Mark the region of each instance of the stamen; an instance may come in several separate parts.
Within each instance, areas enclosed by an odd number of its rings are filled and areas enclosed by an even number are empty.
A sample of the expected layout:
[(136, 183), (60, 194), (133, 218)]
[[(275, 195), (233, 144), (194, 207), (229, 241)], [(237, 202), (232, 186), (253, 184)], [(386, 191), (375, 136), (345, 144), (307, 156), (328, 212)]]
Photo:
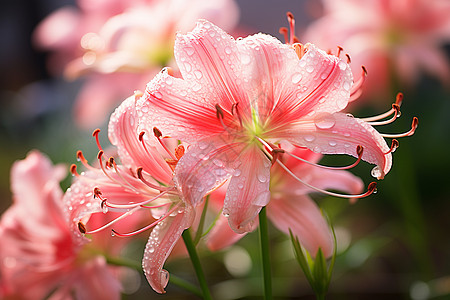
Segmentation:
[(78, 150), (77, 153), (77, 160), (81, 162), (82, 162), (83, 166), (84, 166), (89, 169), (92, 170), (96, 169), (95, 168), (89, 165), (88, 161), (86, 159), (83, 154), (81, 150)]
[(408, 132), (403, 133), (399, 134), (381, 134), (383, 137), (388, 138), (396, 138), (405, 137), (413, 135), (418, 126), (418, 118), (416, 117), (414, 117), (412, 121), (411, 128)]
[[(143, 207), (143, 206), (156, 200), (169, 193), (169, 192), (174, 190), (174, 188), (162, 192), (153, 198), (151, 198), (143, 201), (130, 204), (113, 204), (106, 201), (101, 205), (105, 205), (107, 207), (117, 209), (132, 209), (139, 206)], [(148, 208), (152, 208), (161, 207), (172, 203), (170, 202), (166, 202), (166, 203), (152, 207), (145, 207)]]
[(277, 163), (290, 175), (296, 180), (310, 188), (317, 191), (327, 195), (332, 196), (343, 198), (349, 198), (353, 199), (366, 197), (374, 193), (376, 193), (376, 182), (371, 182), (368, 186), (367, 191), (363, 193), (355, 195), (347, 194), (343, 194), (332, 192), (313, 186), (310, 184), (304, 181), (298, 177), (284, 165), (281, 161), (277, 160)]
[[(153, 128), (153, 132), (158, 141), (163, 148), (168, 154), (172, 159), (176, 159), (176, 157), (174, 155), (167, 147), (163, 142), (161, 138), (162, 136), (162, 134), (160, 130), (155, 127)], [(142, 131), (139, 136), (139, 139), (143, 146), (146, 152), (149, 156), (152, 156), (148, 150), (147, 148), (144, 140), (143, 137), (145, 133), (146, 132)]]
[[(363, 65), (362, 68), (362, 73), (360, 78), (359, 78), (357, 82), (355, 82), (352, 88), (350, 95), (351, 97), (355, 97), (356, 94), (360, 95), (362, 91), (362, 87), (366, 79), (367, 75), (367, 71), (365, 67)], [(357, 98), (358, 97), (354, 98), (353, 99), (353, 100)]]
[(390, 110), (382, 114), (376, 116), (364, 118), (362, 118), (360, 119), (364, 121), (367, 122), (377, 121), (388, 117), (397, 111), (397, 118), (401, 116), (400, 108), (403, 100), (403, 95), (402, 93), (398, 93), (396, 97), (396, 101), (395, 102)]
[(178, 145), (176, 149), (175, 150), (175, 156), (177, 159), (178, 160), (182, 158), (185, 152), (185, 149), (183, 145)]
[(276, 160), (280, 159), (280, 157), (286, 152), (283, 149), (279, 148), (275, 148), (271, 151), (272, 159), (272, 167), (276, 161)]
[(392, 103), (392, 108), (394, 111), (394, 115), (393, 117), (389, 119), (384, 121), (374, 122), (366, 122), (372, 126), (378, 126), (385, 125), (389, 124), (393, 122), (399, 117), (400, 112), (400, 108), (395, 102), (393, 105)]
[(299, 59), (301, 59), (304, 55), (306, 53), (306, 49), (303, 44), (299, 43), (294, 43), (293, 46), (296, 53)]
[(350, 64), (351, 62), (351, 58), (349, 54), (345, 54), (345, 55), (347, 58), (347, 63)]
[(168, 189), (164, 189), (157, 185), (153, 184), (149, 182), (144, 178), (142, 173), (143, 169), (142, 167), (138, 167), (136, 171), (138, 177), (143, 183), (149, 187), (157, 190), (161, 192), (163, 192), (167, 190)]
[(336, 170), (345, 170), (350, 169), (358, 165), (362, 158), (363, 153), (364, 149), (362, 145), (358, 145), (356, 149), (357, 156), (357, 160), (353, 163), (350, 165), (339, 167), (326, 166), (314, 163), (311, 162), (286, 151), (286, 154), (294, 158), (313, 166), (325, 169)]
[(221, 119), (221, 118), (223, 119), (224, 118), (224, 114), (222, 109), (219, 104), (217, 104), (215, 105), (216, 111), (216, 115), (217, 119)]
[(77, 166), (74, 164), (72, 164), (70, 168), (70, 172), (71, 172), (73, 176), (79, 177), (80, 175), (77, 171)]
[(243, 127), (242, 119), (239, 111), (238, 106), (239, 103), (237, 102), (235, 103), (233, 103), (231, 109), (231, 114), (234, 115), (235, 115), (235, 112), (239, 120), (241, 128), (242, 127)]
[(85, 226), (80, 220), (78, 223), (78, 227), (79, 231), (83, 234), (86, 234), (87, 231)]
[(337, 46), (338, 50), (337, 51), (336, 57), (338, 57), (339, 58), (341, 53), (343, 50), (344, 49), (340, 46)]
[[(155, 136), (155, 137), (159, 138), (162, 137), (162, 133), (161, 132), (158, 128), (154, 127), (153, 128), (153, 132)], [(140, 137), (141, 140), (141, 135), (142, 135), (146, 132), (141, 132)]]
[(395, 152), (395, 150), (399, 147), (399, 143), (398, 140), (394, 139), (393, 139), (391, 143), (391, 146), (388, 152), (384, 153), (385, 155), (391, 153)]
[(289, 44), (293, 45), (297, 39), (295, 36), (295, 21), (294, 16), (291, 12), (287, 12), (287, 17), (289, 25), (290, 35)]
[(282, 27), (279, 29), (279, 33), (283, 35), (285, 40), (285, 42), (287, 45), (289, 41), (288, 38), (288, 29), (286, 27)]
[(136, 211), (141, 208), (140, 206), (138, 207), (136, 207), (130, 210), (129, 210), (118, 217), (114, 219), (106, 224), (96, 229), (88, 231), (85, 231), (85, 234), (93, 234), (101, 231), (108, 228), (109, 227), (121, 220), (132, 214)]
[(181, 202), (177, 204), (171, 209), (163, 216), (154, 222), (142, 228), (132, 232), (128, 233), (119, 233), (113, 229), (112, 230), (112, 234), (115, 236), (122, 237), (126, 237), (133, 236), (140, 233), (145, 231), (153, 227), (165, 219), (169, 216), (180, 206)]
[(101, 143), (100, 145), (99, 138), (99, 134), (101, 130), (98, 128), (94, 130), (92, 134), (93, 136), (94, 137), (95, 137), (98, 149), (101, 150), (102, 150)]

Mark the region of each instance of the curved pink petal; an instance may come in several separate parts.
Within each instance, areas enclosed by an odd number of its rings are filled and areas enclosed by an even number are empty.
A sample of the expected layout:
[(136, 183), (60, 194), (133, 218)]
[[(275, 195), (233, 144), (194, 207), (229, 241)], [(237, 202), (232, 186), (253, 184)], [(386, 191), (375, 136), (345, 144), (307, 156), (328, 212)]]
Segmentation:
[(180, 208), (174, 213), (156, 225), (151, 234), (147, 243), (144, 253), (143, 262), (142, 262), (145, 275), (149, 283), (154, 290), (159, 293), (165, 293), (165, 288), (169, 280), (169, 273), (165, 270), (162, 269), (165, 262), (184, 230), (191, 226), (194, 216), (194, 210), (188, 206), (184, 208)]
[[(138, 124), (138, 116), (135, 108), (136, 96), (131, 96), (125, 100), (115, 111), (112, 115), (109, 122), (108, 131), (109, 138), (112, 144), (118, 147), (118, 153), (122, 163), (135, 171), (139, 167), (151, 174), (155, 179), (168, 184), (172, 179), (172, 170), (166, 162), (162, 155), (165, 151), (158, 142), (153, 134), (153, 130), (145, 132), (143, 139), (146, 144), (146, 149), (139, 139)], [(169, 153), (165, 155), (169, 158)]]
[(252, 222), (264, 206), (268, 204), (270, 197), (269, 185), (270, 179), (270, 171), (271, 163), (263, 153), (257, 146), (251, 145), (240, 153), (235, 162), (236, 167), (229, 184), (224, 202), (223, 214), (228, 217), (230, 226), (235, 232), (240, 233), (251, 231), (253, 227)]
[(198, 143), (190, 146), (185, 154), (180, 160), (176, 166), (174, 180), (182, 196), (184, 201), (194, 207), (198, 205), (206, 194), (221, 184), (233, 174), (233, 168), (236, 164), (236, 160), (243, 146), (232, 142), (227, 135), (220, 135), (212, 138), (200, 140)]
[(329, 227), (316, 204), (307, 196), (298, 196), (296, 197), (283, 197), (272, 199), (267, 208), (267, 212), (268, 216), (274, 225), (280, 230), (286, 233), (291, 229), (294, 235), (298, 237), (301, 244), (314, 256), (320, 247), (326, 257), (331, 256), (333, 251), (333, 237)]
[(208, 89), (198, 90), (191, 81), (181, 79), (170, 76), (167, 71), (163, 70), (148, 84), (144, 96), (137, 103), (137, 110), (140, 115), (140, 126), (142, 130), (151, 130), (156, 127), (165, 135), (188, 142), (193, 142), (205, 136), (218, 134), (224, 131), (223, 127), (217, 119), (215, 105), (218, 102), (206, 103), (201, 102), (214, 98)]
[(300, 120), (288, 131), (284, 132), (280, 131), (277, 136), (285, 138), (294, 144), (306, 147), (317, 153), (328, 154), (346, 154), (358, 157), (356, 150), (359, 144), (364, 148), (362, 159), (372, 164), (376, 164), (378, 169), (374, 174), (378, 179), (382, 179), (390, 170), (392, 163), (392, 156), (384, 138), (371, 126), (360, 119), (341, 113), (330, 114), (326, 113), (316, 114), (314, 119), (304, 121)]

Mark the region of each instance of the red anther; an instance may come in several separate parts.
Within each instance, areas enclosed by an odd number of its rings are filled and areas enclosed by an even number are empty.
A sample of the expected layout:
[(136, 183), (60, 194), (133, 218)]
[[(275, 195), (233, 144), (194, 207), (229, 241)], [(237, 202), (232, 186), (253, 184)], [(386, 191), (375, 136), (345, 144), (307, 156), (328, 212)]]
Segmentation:
[(271, 152), (272, 158), (272, 167), (276, 161), (281, 157), (283, 153), (285, 153), (284, 149), (278, 148), (273, 148)]
[(165, 158), (166, 163), (169, 165), (172, 170), (173, 171), (174, 171), (176, 166), (178, 162), (178, 160), (171, 159), (167, 158), (166, 160)]
[(417, 117), (413, 117), (412, 124), (412, 131), (409, 135), (415, 134), (414, 133), (418, 126), (418, 122), (419, 122)]
[(300, 41), (294, 34), (293, 39), (293, 45), (295, 43), (299, 43)]
[(356, 151), (359, 159), (360, 158), (361, 158), (363, 154), (364, 148), (363, 146), (359, 145), (358, 144)]
[(366, 68), (364, 65), (362, 66), (361, 67), (363, 71), (365, 76), (367, 76), (368, 73)]
[(376, 182), (372, 182), (368, 185), (368, 189), (366, 194), (367, 196), (373, 193), (376, 193), (377, 184)]
[(154, 127), (153, 130), (154, 135), (158, 138), (162, 137), (162, 133), (161, 132), (158, 128)]
[(224, 118), (224, 114), (222, 109), (219, 104), (217, 104), (215, 105), (216, 111), (216, 115), (218, 119), (222, 118), (222, 119)]
[(115, 162), (114, 157), (111, 156), (108, 161), (110, 166), (114, 166), (115, 164)]
[(101, 150), (98, 152), (97, 159), (101, 160), (102, 156), (103, 156), (104, 152), (105, 151)]
[(104, 210), (105, 208), (106, 206), (107, 208), (108, 203), (107, 205), (107, 201), (105, 198), (103, 201), (102, 199), (101, 205), (101, 209)]
[(345, 54), (345, 55), (347, 58), (347, 63), (351, 63), (351, 58), (349, 54)]
[(73, 174), (71, 175), (78, 176), (76, 177), (80, 176), (78, 172), (77, 171), (77, 166), (74, 164), (72, 164), (70, 168), (70, 172)]
[(294, 43), (293, 46), (296, 53), (299, 59), (301, 59), (306, 52), (306, 50), (304, 46), (300, 43)]
[(94, 198), (101, 198), (102, 193), (100, 189), (97, 187), (95, 187), (93, 192), (94, 194)]
[(98, 128), (94, 130), (92, 134), (93, 137), (98, 136), (98, 134), (99, 134), (101, 130)]
[(98, 128), (94, 130), (92, 135), (94, 136), (92, 137), (95, 137), (98, 149), (101, 150), (102, 150), (101, 143), (100, 145), (99, 137), (100, 129)]
[(181, 158), (184, 154), (185, 153), (185, 149), (183, 145), (178, 145), (176, 149), (175, 150), (175, 156), (177, 159), (177, 160), (181, 159)]
[(398, 94), (397, 92), (396, 99), (395, 104), (396, 104), (400, 107), (402, 103), (403, 99), (403, 93), (399, 92)]
[(142, 142), (143, 140), (143, 136), (145, 135), (145, 131), (141, 131), (143, 132), (140, 132), (139, 137), (139, 141)]
[(143, 179), (142, 173), (143, 167), (138, 167), (136, 170), (137, 175), (140, 180), (144, 180)]
[(78, 223), (78, 230), (83, 234), (85, 234), (87, 231), (85, 226), (80, 220)]
[(279, 29), (279, 33), (283, 35), (285, 39), (285, 40), (286, 45), (289, 41), (288, 34), (288, 29), (286, 27), (282, 27)]
[(340, 57), (340, 55), (343, 50), (344, 49), (340, 46), (337, 46), (338, 50), (337, 51), (336, 57)]
[(134, 93), (135, 101), (136, 101), (144, 95), (144, 94), (143, 92), (139, 90), (135, 90)]
[(84, 156), (81, 150), (78, 150), (76, 155), (78, 160), (79, 160), (83, 162), (87, 162), (87, 161)]
[(288, 22), (293, 22), (294, 20), (294, 16), (291, 12), (287, 12), (286, 14), (288, 19)]

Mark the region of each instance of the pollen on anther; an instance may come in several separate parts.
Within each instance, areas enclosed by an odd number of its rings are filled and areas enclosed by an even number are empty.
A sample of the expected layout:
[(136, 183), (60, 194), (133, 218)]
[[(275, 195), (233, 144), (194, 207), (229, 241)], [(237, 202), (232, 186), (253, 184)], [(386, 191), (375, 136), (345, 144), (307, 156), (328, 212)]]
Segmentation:
[(87, 231), (85, 226), (80, 220), (78, 223), (78, 230), (83, 234), (85, 234)]
[(158, 128), (154, 127), (153, 126), (153, 131), (154, 135), (158, 138), (162, 137), (162, 133), (161, 132)]
[(78, 172), (77, 171), (77, 166), (74, 164), (72, 164), (70, 168), (70, 172), (73, 174), (71, 175), (78, 176), (76, 177), (80, 176)]
[(351, 63), (351, 58), (349, 54), (345, 54), (345, 55), (347, 58), (347, 63)]

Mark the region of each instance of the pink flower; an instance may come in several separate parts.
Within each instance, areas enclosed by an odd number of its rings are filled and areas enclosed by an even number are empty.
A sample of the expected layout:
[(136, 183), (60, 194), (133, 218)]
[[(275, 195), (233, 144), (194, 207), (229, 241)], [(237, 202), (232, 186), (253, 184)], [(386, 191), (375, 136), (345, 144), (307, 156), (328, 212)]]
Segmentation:
[(47, 157), (36, 151), (29, 153), (26, 159), (15, 163), (12, 168), (11, 175), (12, 190), (14, 198), (14, 204), (5, 212), (0, 221), (0, 295), (2, 299), (63, 299), (72, 299), (73, 294), (78, 299), (120, 299), (120, 284), (113, 274), (102, 256), (94, 255), (73, 240), (67, 217), (64, 212), (62, 199), (63, 195), (59, 183), (66, 173), (64, 166), (53, 166)]
[[(314, 256), (320, 247), (327, 258), (333, 254), (333, 237), (328, 225), (316, 203), (307, 195), (316, 191), (300, 183), (291, 176), (287, 176), (282, 168), (278, 165), (274, 165), (271, 171), (271, 180), (270, 184), (271, 200), (267, 207), (267, 214), (272, 223), (281, 231), (289, 235), (289, 228), (294, 235), (298, 237), (301, 244)], [(298, 176), (303, 178), (309, 184), (322, 189), (333, 189), (353, 194), (360, 193), (364, 187), (361, 179), (344, 170), (332, 170), (308, 164), (292, 157), (284, 157), (283, 163)], [(207, 238), (207, 246), (214, 251), (231, 245), (244, 236), (244, 234), (238, 234), (231, 230), (227, 223), (226, 218), (222, 217), (213, 228)], [(322, 155), (303, 149), (296, 149), (292, 152), (298, 156), (313, 163), (317, 163)], [(224, 199), (218, 194), (213, 194), (211, 198), (219, 201)]]
[[(73, 221), (72, 230), (81, 242), (88, 239), (83, 235), (91, 235), (94, 242), (100, 233), (111, 233), (105, 229), (112, 228), (114, 236), (129, 237), (153, 228), (146, 246), (143, 259), (143, 268), (149, 283), (156, 292), (163, 293), (169, 279), (168, 271), (161, 269), (185, 229), (192, 225), (195, 215), (195, 207), (182, 201), (172, 180), (174, 169), (179, 159), (184, 153), (184, 147), (173, 140), (162, 138), (158, 132), (137, 132), (138, 115), (135, 110), (135, 102), (143, 94), (138, 92), (133, 96), (128, 98), (118, 107), (110, 119), (109, 128), (109, 137), (112, 144), (116, 146), (121, 164), (117, 164), (114, 158), (107, 158), (98, 141), (98, 130), (94, 132), (100, 149), (98, 157), (99, 167), (90, 166), (80, 151), (77, 155), (88, 170), (78, 175), (74, 165), (71, 170), (77, 177), (64, 199)], [(110, 217), (109, 221), (101, 224), (91, 222), (95, 216), (105, 214)], [(132, 232), (122, 232), (131, 228)], [(142, 222), (147, 223), (140, 228)]]
[(84, 128), (90, 128), (101, 125), (115, 106), (133, 90), (141, 88), (164, 66), (172, 64), (174, 35), (178, 31), (186, 32), (198, 18), (209, 18), (228, 29), (232, 29), (238, 21), (238, 8), (233, 0), (221, 0), (217, 1), (199, 0), (180, 1), (170, 0), (146, 1), (116, 1), (109, 8), (106, 2), (97, 0), (98, 4), (89, 6), (80, 0), (81, 11), (77, 11), (72, 8), (65, 8), (55, 13), (38, 27), (36, 38), (43, 47), (59, 49), (58, 54), (71, 57), (69, 64), (66, 57), (65, 76), (71, 79), (88, 74), (87, 81), (79, 95), (75, 107), (76, 121)]
[(362, 1), (352, 0), (330, 1), (324, 0), (325, 15), (310, 25), (303, 38), (314, 43), (325, 49), (333, 49), (338, 45), (343, 47), (351, 56), (353, 66), (357, 67), (365, 65), (369, 73), (366, 86), (366, 95), (377, 99), (389, 93), (393, 79), (405, 83), (410, 84), (417, 80), (422, 69), (439, 78), (446, 84), (450, 78), (450, 72), (449, 63), (440, 47), (450, 40), (450, 3), (445, 0), (428, 1), (424, 0), (410, 0), (392, 1), (386, 0), (376, 1), (366, 0)]
[[(288, 151), (278, 148), (278, 144), (283, 141), (324, 154), (346, 154), (354, 156), (376, 165), (373, 174), (380, 179), (389, 172), (392, 162), (391, 149), (380, 134), (367, 122), (341, 112), (346, 107), (352, 92), (353, 78), (349, 65), (338, 57), (327, 54), (313, 45), (285, 45), (269, 35), (259, 34), (235, 40), (224, 31), (207, 21), (200, 21), (194, 30), (186, 35), (178, 34), (175, 43), (175, 56), (183, 78), (172, 77), (167, 69), (158, 74), (148, 85), (144, 96), (137, 101), (137, 108), (141, 130), (148, 130), (156, 126), (165, 135), (191, 143), (189, 149), (177, 165), (174, 179), (186, 202), (195, 207), (208, 192), (230, 178), (223, 210), (233, 230), (241, 234), (252, 229), (252, 222), (263, 206), (267, 205), (270, 199), (269, 187), (271, 164), (276, 163), (290, 175), (294, 175), (278, 158), (283, 155), (291, 155)], [(386, 114), (369, 119), (374, 121), (395, 113), (394, 120), (400, 107), (396, 104), (394, 108)], [(368, 194), (374, 190), (375, 184), (370, 184)]]

